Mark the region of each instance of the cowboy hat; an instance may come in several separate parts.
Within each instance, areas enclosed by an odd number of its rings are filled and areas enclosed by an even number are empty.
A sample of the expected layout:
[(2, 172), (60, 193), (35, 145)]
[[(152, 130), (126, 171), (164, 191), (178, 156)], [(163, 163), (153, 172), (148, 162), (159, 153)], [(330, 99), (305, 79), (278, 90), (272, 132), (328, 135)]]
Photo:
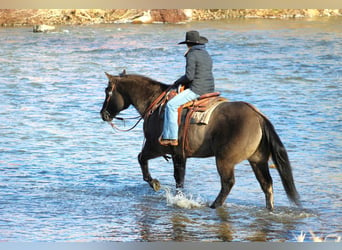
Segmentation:
[(189, 44), (187, 43), (194, 44), (204, 44), (208, 42), (208, 39), (205, 37), (200, 36), (198, 31), (188, 31), (187, 33), (186, 31), (185, 41), (177, 43), (180, 44)]

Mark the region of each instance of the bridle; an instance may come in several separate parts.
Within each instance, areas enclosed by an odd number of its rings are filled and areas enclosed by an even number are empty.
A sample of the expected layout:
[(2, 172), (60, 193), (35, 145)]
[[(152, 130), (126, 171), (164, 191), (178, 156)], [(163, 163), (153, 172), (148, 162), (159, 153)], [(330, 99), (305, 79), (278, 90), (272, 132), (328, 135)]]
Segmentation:
[(114, 84), (112, 84), (112, 89), (107, 93), (108, 97), (106, 99), (105, 111), (109, 114), (109, 112), (107, 111), (109, 104), (111, 98), (113, 94), (113, 92), (115, 89), (116, 85)]
[[(168, 92), (174, 85), (175, 84), (172, 84), (155, 99), (148, 107), (143, 113), (144, 114), (134, 117), (126, 118), (118, 117), (114, 117), (115, 119), (124, 121), (130, 119), (138, 119), (138, 120), (131, 128), (127, 129), (121, 129), (118, 127), (111, 121), (108, 122), (114, 130), (122, 131), (123, 132), (127, 132), (132, 130), (139, 124), (142, 119), (147, 118), (157, 109)], [(113, 84), (111, 90), (107, 93), (108, 97), (106, 99), (105, 111), (109, 116), (110, 114), (107, 109), (112, 96), (116, 86), (117, 85)]]
[[(121, 129), (118, 127), (111, 121), (108, 122), (114, 130), (123, 131), (123, 132), (127, 132), (134, 129), (143, 118), (144, 117), (138, 116), (136, 117), (126, 118), (118, 117), (114, 117), (114, 119), (125, 121), (127, 119), (135, 119), (140, 118), (136, 123), (134, 126), (129, 129)], [(108, 97), (106, 99), (105, 109), (104, 109), (106, 114), (109, 116), (110, 116), (110, 113), (108, 111), (108, 109), (109, 103), (113, 95), (114, 89), (115, 91), (116, 85), (114, 84), (112, 84), (112, 86), (111, 90), (107, 93)]]

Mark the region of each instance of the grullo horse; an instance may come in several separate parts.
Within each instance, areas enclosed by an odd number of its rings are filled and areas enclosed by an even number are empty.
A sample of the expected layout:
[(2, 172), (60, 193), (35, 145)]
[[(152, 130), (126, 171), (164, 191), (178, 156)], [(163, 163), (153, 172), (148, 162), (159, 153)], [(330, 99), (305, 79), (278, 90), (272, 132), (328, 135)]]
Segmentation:
[[(163, 94), (170, 86), (141, 75), (131, 75), (124, 72), (116, 77), (106, 73), (109, 81), (105, 92), (106, 96), (100, 113), (104, 121), (110, 122), (123, 110), (133, 105), (139, 113), (144, 122), (143, 129), (146, 140), (142, 150), (138, 157), (144, 179), (155, 191), (161, 187), (158, 180), (151, 177), (148, 166), (148, 160), (171, 154), (174, 166), (174, 176), (177, 188), (183, 188), (184, 182), (186, 159), (190, 157), (215, 157), (217, 169), (220, 176), (221, 189), (216, 199), (209, 207), (214, 208), (221, 206), (224, 202), (235, 182), (234, 173), (234, 166), (244, 160), (248, 160), (265, 195), (266, 206), (269, 210), (273, 210), (274, 204), (272, 178), (270, 174), (268, 162), (271, 157), (279, 173), (284, 188), (289, 200), (300, 206), (299, 196), (294, 183), (291, 167), (286, 150), (270, 121), (259, 111), (250, 104), (243, 102), (223, 102), (215, 108), (207, 125), (190, 124), (187, 139), (188, 146), (191, 150), (183, 149), (181, 145), (184, 138), (180, 137), (179, 146), (163, 146), (159, 144), (158, 139), (162, 132), (163, 118), (160, 111), (154, 111), (155, 100)], [(179, 131), (180, 136), (184, 127), (181, 123)]]

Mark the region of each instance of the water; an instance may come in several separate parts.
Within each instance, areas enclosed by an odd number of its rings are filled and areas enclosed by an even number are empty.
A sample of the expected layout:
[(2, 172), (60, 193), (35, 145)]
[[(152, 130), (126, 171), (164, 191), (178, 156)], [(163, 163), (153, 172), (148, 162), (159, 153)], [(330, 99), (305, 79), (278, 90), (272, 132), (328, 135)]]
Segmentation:
[[(1, 56), (0, 65), (0, 241), (237, 241), (296, 241), (301, 232), (313, 232), (317, 235), (341, 235), (342, 208), (341, 183), (341, 136), (342, 39), (341, 18), (295, 20), (241, 20), (193, 23), (181, 25), (139, 25), (121, 24), (90, 26), (62, 26), (57, 33), (33, 34), (30, 27), (0, 29)], [(275, 192), (275, 211), (269, 213), (265, 208), (264, 196), (249, 165), (245, 161), (236, 166), (236, 183), (224, 206), (214, 211), (207, 206), (215, 199), (220, 187), (219, 179), (213, 158), (188, 160), (185, 187), (180, 196), (176, 193), (172, 165), (161, 158), (150, 161), (151, 176), (159, 179), (165, 189), (156, 193), (143, 181), (137, 157), (143, 143), (142, 124), (130, 132), (114, 132), (108, 124), (101, 121), (99, 113), (104, 99), (104, 92), (107, 82), (104, 72), (116, 74), (126, 68), (128, 73), (139, 73), (170, 84), (183, 74), (185, 61), (183, 55), (186, 47), (175, 44), (184, 39), (185, 31), (198, 28), (210, 41), (207, 47), (214, 60), (216, 86), (222, 95), (232, 100), (242, 100), (254, 104), (267, 115), (275, 126), (288, 151), (296, 183), (303, 205), (303, 209), (290, 206), (276, 170), (271, 169)], [(124, 112), (122, 116), (134, 116), (137, 112), (132, 108)], [(126, 124), (126, 129), (135, 122), (131, 121)], [(186, 208), (185, 203), (196, 204)], [(308, 235), (305, 240), (312, 241)]]

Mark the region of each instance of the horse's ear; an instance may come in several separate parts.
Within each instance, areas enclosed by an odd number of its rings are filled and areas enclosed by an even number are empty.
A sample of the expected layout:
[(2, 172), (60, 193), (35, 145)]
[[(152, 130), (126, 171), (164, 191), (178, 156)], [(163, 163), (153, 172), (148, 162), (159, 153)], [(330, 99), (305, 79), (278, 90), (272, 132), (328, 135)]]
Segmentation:
[(122, 72), (122, 73), (119, 74), (120, 78), (121, 77), (126, 75), (126, 70), (125, 68)]
[(111, 75), (106, 72), (105, 73), (109, 81), (111, 79)]

